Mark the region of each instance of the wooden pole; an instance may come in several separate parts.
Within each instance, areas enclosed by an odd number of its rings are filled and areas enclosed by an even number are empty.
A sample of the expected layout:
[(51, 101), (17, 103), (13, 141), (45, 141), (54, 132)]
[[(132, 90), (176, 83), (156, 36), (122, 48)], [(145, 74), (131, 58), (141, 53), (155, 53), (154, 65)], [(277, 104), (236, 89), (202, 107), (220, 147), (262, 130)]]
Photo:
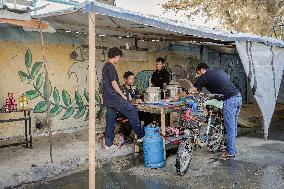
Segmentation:
[(47, 119), (47, 123), (49, 132), (49, 136), (50, 152), (50, 159), (52, 164), (53, 162), (52, 145), (52, 131), (51, 127), (50, 110), (50, 104), (49, 97), (50, 99), (49, 90), (49, 79), (47, 65), (47, 61), (45, 56), (44, 47), (44, 41), (42, 29), (42, 22), (39, 20), (38, 22), (39, 24), (41, 40), (42, 52), (43, 60), (44, 62), (45, 78), (46, 91), (43, 92), (46, 93), (46, 99), (45, 99), (47, 106), (47, 111), (46, 115)]
[(89, 13), (89, 100), (89, 152), (89, 189), (95, 189), (95, 147), (96, 125), (95, 127), (96, 122), (95, 101), (96, 78), (96, 74), (95, 59), (96, 61), (95, 52), (95, 21), (95, 13)]

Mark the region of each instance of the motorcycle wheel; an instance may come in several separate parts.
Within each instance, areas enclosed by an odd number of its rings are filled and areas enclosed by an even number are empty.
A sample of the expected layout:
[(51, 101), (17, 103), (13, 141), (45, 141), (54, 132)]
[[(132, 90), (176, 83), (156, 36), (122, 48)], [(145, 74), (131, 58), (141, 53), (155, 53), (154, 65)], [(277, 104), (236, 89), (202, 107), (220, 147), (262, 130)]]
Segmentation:
[(192, 158), (192, 154), (193, 150), (192, 145), (189, 141), (184, 141), (179, 145), (177, 154), (175, 167), (176, 167), (177, 174), (181, 176), (185, 175), (188, 170), (189, 169)]
[(217, 117), (215, 117), (213, 123), (212, 121), (212, 125), (209, 130), (209, 136), (208, 147), (209, 151), (214, 152), (214, 153), (218, 151), (220, 149), (224, 135), (224, 127), (222, 121)]

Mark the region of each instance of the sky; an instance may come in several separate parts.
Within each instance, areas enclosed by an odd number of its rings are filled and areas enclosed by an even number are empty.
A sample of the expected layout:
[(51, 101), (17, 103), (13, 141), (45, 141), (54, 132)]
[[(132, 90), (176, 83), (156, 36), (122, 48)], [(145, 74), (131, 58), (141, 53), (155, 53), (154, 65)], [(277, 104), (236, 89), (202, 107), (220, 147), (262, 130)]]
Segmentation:
[[(161, 4), (165, 3), (168, 0), (116, 0), (116, 6), (124, 8), (132, 11), (139, 12), (156, 16), (168, 18), (173, 20), (177, 20), (186, 22), (195, 25), (199, 26), (216, 27), (219, 25), (216, 21), (211, 21), (207, 23), (205, 23), (205, 18), (201, 16), (198, 16), (192, 20), (189, 20), (184, 14), (184, 12), (180, 14), (176, 15), (174, 12), (170, 12), (164, 13), (164, 9), (162, 8)], [(47, 12), (53, 10), (57, 10), (64, 9), (70, 7), (70, 6), (63, 5), (56, 3), (47, 2), (44, 0), (39, 0), (38, 3), (38, 7), (46, 4), (50, 4), (48, 7), (43, 10), (42, 10), (37, 13), (42, 13)], [(84, 0), (76, 0), (79, 2), (84, 2)]]

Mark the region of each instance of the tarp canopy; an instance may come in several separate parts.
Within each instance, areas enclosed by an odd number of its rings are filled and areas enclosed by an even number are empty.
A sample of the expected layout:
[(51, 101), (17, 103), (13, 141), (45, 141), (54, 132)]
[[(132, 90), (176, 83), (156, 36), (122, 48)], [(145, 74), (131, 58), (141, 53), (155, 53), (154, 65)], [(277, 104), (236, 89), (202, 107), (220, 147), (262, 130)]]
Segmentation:
[(263, 115), (265, 135), (268, 136), (268, 130), (275, 107), (276, 101), (278, 94), (284, 67), (284, 41), (250, 34), (239, 33), (191, 25), (186, 23), (134, 12), (117, 7), (96, 2), (85, 2), (78, 7), (50, 13), (38, 16), (37, 18), (48, 22), (57, 30), (69, 30), (79, 32), (88, 32), (88, 13), (92, 12), (96, 14), (96, 29), (97, 35), (117, 37), (128, 37), (149, 40), (174, 41), (184, 41), (192, 43), (200, 43), (210, 45), (214, 44), (216, 45), (236, 47), (238, 51), (251, 86), (255, 93), (254, 95), (261, 110)]
[(252, 89), (257, 102), (263, 115), (264, 123), (264, 131), (267, 135), (272, 116), (273, 115), (278, 95), (284, 68), (284, 49), (282, 48), (270, 46), (260, 43), (255, 43), (248, 41), (243, 41), (239, 42), (235, 42), (241, 59), (247, 76), (248, 76), (250, 83)]

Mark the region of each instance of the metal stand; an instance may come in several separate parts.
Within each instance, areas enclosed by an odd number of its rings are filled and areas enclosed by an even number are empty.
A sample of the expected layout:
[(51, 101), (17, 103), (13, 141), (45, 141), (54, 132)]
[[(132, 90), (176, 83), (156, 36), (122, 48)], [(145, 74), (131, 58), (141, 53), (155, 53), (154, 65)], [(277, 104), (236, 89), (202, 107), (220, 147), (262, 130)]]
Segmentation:
[(25, 140), (24, 142), (20, 142), (6, 145), (1, 145), (0, 148), (12, 146), (22, 145), (25, 144), (27, 148), (32, 148), (32, 141), (31, 124), (31, 110), (23, 110), (19, 111), (5, 112), (0, 112), (1, 113), (9, 114), (10, 113), (22, 112), (25, 115), (22, 117), (14, 119), (10, 119), (0, 120), (0, 123), (17, 122), (24, 121), (25, 125)]

